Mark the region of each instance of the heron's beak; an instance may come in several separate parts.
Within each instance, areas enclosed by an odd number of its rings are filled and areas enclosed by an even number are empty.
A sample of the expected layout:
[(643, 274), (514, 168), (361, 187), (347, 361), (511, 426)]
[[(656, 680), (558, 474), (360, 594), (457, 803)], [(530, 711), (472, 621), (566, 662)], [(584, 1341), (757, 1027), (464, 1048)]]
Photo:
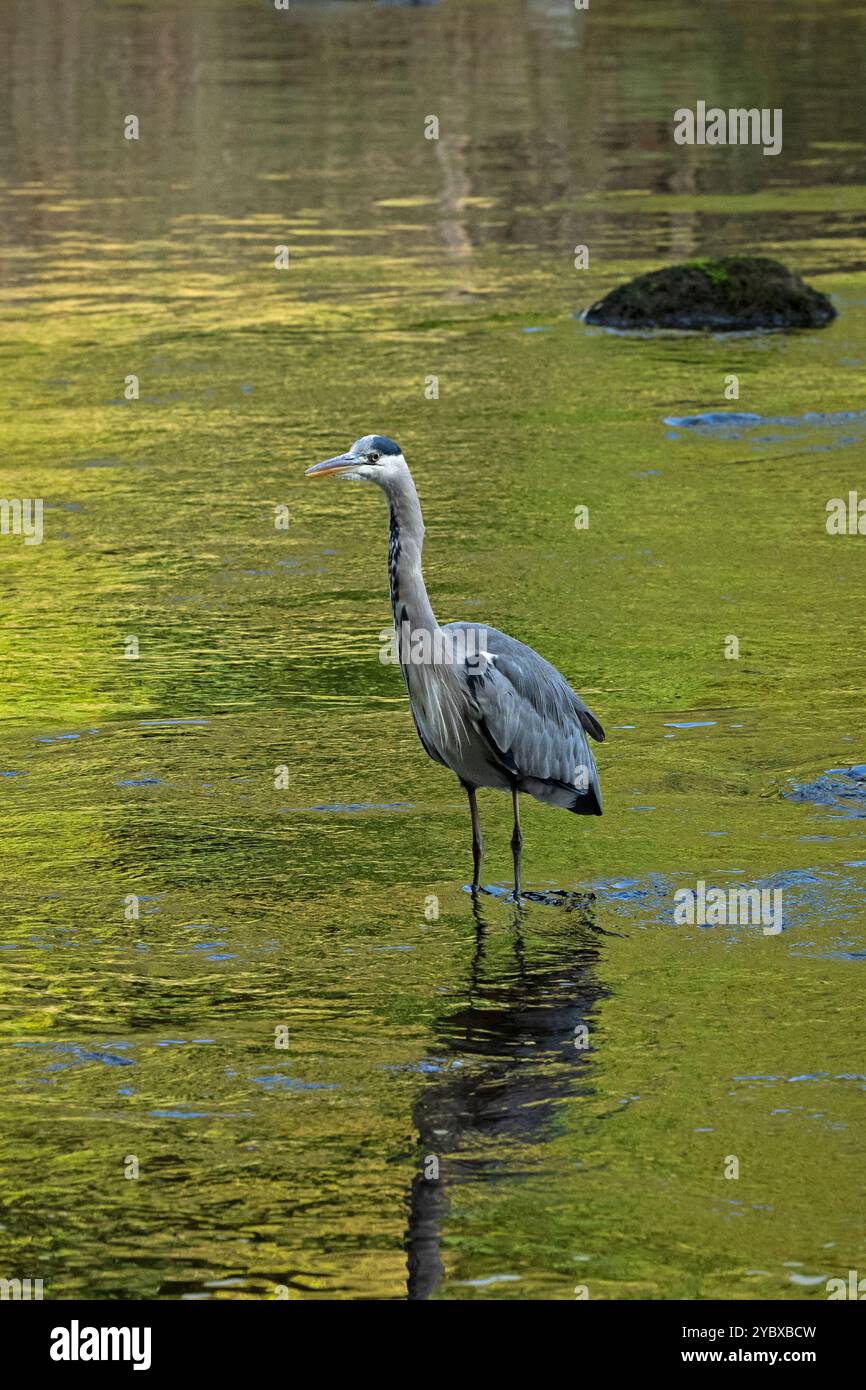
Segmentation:
[(362, 457), (346, 453), (316, 464), (305, 470), (305, 476), (333, 474), (344, 473), (357, 467), (364, 462)]

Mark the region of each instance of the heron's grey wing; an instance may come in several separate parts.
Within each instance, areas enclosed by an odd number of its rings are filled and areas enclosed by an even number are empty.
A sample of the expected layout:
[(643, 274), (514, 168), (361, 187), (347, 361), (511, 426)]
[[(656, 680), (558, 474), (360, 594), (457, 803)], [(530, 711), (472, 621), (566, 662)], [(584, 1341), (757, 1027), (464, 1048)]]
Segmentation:
[(541, 687), (545, 701), (566, 712), (574, 712), (586, 733), (599, 742), (604, 741), (605, 733), (599, 722), (557, 669), (532, 649), (506, 634), (488, 629), (491, 639), (488, 644), (499, 666), (525, 698), (532, 700), (534, 689)]
[(524, 783), (532, 794), (576, 810), (601, 811), (601, 800), (597, 772), (586, 734), (600, 740), (605, 736), (601, 726), (557, 670), (528, 646), (497, 630), (477, 624), (455, 623), (448, 627), (477, 633), (477, 647), (487, 655), (478, 662), (477, 671), (470, 662), (463, 668), (468, 694), (479, 711), (478, 728), (501, 760), (503, 768)]
[(605, 733), (600, 723), (555, 667), (527, 645), (498, 630), (478, 624), (455, 622), (447, 626), (453, 629), (472, 629), (479, 634), (480, 642), (495, 659), (495, 665), (510, 681), (519, 694), (532, 703), (540, 697), (544, 705), (552, 704), (556, 711), (574, 711), (586, 732), (596, 741), (604, 741)]

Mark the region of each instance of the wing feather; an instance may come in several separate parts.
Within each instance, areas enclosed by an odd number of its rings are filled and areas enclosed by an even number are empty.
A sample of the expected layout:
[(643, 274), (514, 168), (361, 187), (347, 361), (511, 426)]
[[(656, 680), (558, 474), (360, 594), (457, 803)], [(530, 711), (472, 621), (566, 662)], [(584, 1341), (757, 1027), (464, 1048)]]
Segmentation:
[(477, 673), (471, 664), (461, 668), (469, 697), (477, 711), (476, 724), (507, 772), (528, 784), (527, 789), (538, 795), (536, 784), (549, 784), (547, 799), (557, 800), (559, 788), (568, 799), (557, 802), (577, 810), (576, 793), (601, 806), (597, 772), (586, 734), (601, 742), (605, 734), (599, 722), (555, 668), (526, 645), (497, 630), (472, 623), (452, 623), (448, 628), (476, 632), (479, 646), (488, 659), (480, 661)]

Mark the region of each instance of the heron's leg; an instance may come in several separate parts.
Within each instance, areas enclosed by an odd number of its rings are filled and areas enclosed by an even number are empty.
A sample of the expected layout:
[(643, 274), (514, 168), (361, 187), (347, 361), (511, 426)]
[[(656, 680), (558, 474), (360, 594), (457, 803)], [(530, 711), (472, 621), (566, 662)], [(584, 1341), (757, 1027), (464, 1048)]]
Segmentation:
[(464, 784), (468, 796), (471, 816), (473, 843), (473, 891), (478, 889), (480, 881), (480, 869), (483, 856), (483, 841), (478, 814), (476, 796), (476, 787)]
[(517, 788), (513, 786), (512, 793), (514, 825), (511, 841), (514, 867), (514, 899), (519, 903), (521, 890), (520, 873), (521, 851), (523, 840), (519, 822), (519, 794)]

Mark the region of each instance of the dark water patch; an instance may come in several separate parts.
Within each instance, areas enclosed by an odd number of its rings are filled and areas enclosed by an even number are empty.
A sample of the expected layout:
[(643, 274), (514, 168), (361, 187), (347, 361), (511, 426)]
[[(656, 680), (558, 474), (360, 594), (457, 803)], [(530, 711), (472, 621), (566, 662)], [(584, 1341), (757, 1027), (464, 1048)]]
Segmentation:
[(307, 1082), (279, 1073), (274, 1073), (253, 1078), (254, 1082), (268, 1090), (315, 1091), (332, 1091), (340, 1089), (337, 1085), (324, 1083)]
[(593, 920), (591, 908), (596, 896), (594, 892), (554, 888), (540, 889), (522, 888), (519, 906), (516, 902), (512, 883), (489, 883), (480, 886), (476, 893), (471, 884), (463, 884), (463, 892), (472, 895), (482, 895), (518, 909), (530, 905), (556, 908), (565, 913), (579, 913), (584, 915), (584, 924), (603, 934), (608, 934)]
[[(456, 1287), (479, 1288), (485, 1288), (499, 1284), (521, 1282), (521, 1276), (509, 1273), (501, 1273), (470, 1279), (453, 1281)], [(391, 4), (395, 0), (389, 0)]]
[(336, 814), (355, 813), (364, 811), (395, 810), (403, 811), (413, 809), (415, 803), (382, 803), (361, 802), (357, 803), (339, 803), (281, 808), (278, 814), (305, 813), (321, 813)]
[(198, 1111), (179, 1109), (155, 1109), (147, 1112), (149, 1118), (166, 1119), (190, 1119), (219, 1118), (223, 1119), (242, 1118), (249, 1116), (252, 1112), (239, 1112), (231, 1113)]
[(819, 1285), (825, 1285), (831, 1276), (825, 1273), (814, 1275), (804, 1275), (792, 1270), (788, 1275), (788, 1281), (800, 1287), (815, 1287)]
[(778, 1084), (792, 1084), (825, 1080), (836, 1081), (852, 1081), (860, 1083), (866, 1083), (866, 1075), (860, 1073), (850, 1072), (831, 1073), (824, 1071), (804, 1072), (787, 1076), (778, 1074), (763, 1073), (749, 1074), (736, 1074), (731, 1078), (734, 1083), (747, 1083), (751, 1085), (761, 1084), (767, 1086)]
[(746, 439), (755, 444), (791, 443), (805, 444), (803, 436), (812, 431), (838, 431), (846, 426), (854, 426), (847, 433), (837, 435), (830, 442), (813, 446), (821, 449), (842, 447), (858, 442), (866, 431), (866, 411), (808, 412), (798, 416), (763, 416), (750, 412), (712, 411), (690, 416), (663, 416), (663, 423), (671, 428), (670, 439), (681, 439), (680, 431), (707, 439), (737, 441)]
[(198, 942), (188, 948), (183, 949), (179, 954), (200, 956), (210, 961), (220, 962), (237, 959), (236, 953), (224, 949), (228, 943), (221, 941), (209, 941), (205, 942)]
[[(683, 870), (674, 875), (594, 881), (592, 886), (600, 906), (605, 906), (632, 928), (663, 927), (679, 933), (727, 931), (727, 945), (751, 939), (769, 926), (780, 925), (782, 933), (791, 933), (789, 950), (799, 956), (837, 955), (840, 959), (859, 959), (861, 939), (851, 928), (862, 919), (863, 876), (804, 868), (785, 870), (748, 879), (741, 868), (708, 872)], [(676, 916), (684, 888), (695, 895), (695, 922), (679, 921)], [(826, 925), (829, 933), (816, 940), (801, 938), (803, 928), (813, 930), (816, 921)], [(761, 893), (761, 915), (755, 916), (755, 900), (741, 895)], [(724, 920), (716, 920), (722, 915), (718, 893), (724, 896)]]
[(193, 725), (200, 726), (210, 724), (210, 719), (199, 717), (188, 717), (186, 718), (171, 718), (140, 720), (138, 721), (139, 727), (169, 727), (185, 725)]
[[(21, 1042), (17, 1041), (12, 1044), (18, 1048), (42, 1049), (55, 1053), (69, 1054), (78, 1061), (85, 1062), (95, 1061), (108, 1066), (130, 1066), (135, 1064), (134, 1059), (116, 1055), (116, 1053), (103, 1050), (90, 1050), (80, 1045), (70, 1044), (55, 1044), (25, 1041)], [(56, 1069), (73, 1063), (51, 1063), (49, 1069)], [(114, 1045), (117, 1049), (128, 1047), (129, 1044), (118, 1043)]]
[(451, 1060), (437, 1056), (436, 1058), (425, 1058), (413, 1063), (395, 1064), (386, 1064), (383, 1070), (402, 1073), (416, 1073), (426, 1075), (434, 1075), (453, 1069), (459, 1069), (463, 1064), (461, 1060), (456, 1058)]
[(784, 798), (796, 802), (824, 806), (847, 818), (866, 818), (866, 763), (846, 768), (833, 768), (820, 775), (812, 781), (804, 784), (796, 784), (783, 793)]

